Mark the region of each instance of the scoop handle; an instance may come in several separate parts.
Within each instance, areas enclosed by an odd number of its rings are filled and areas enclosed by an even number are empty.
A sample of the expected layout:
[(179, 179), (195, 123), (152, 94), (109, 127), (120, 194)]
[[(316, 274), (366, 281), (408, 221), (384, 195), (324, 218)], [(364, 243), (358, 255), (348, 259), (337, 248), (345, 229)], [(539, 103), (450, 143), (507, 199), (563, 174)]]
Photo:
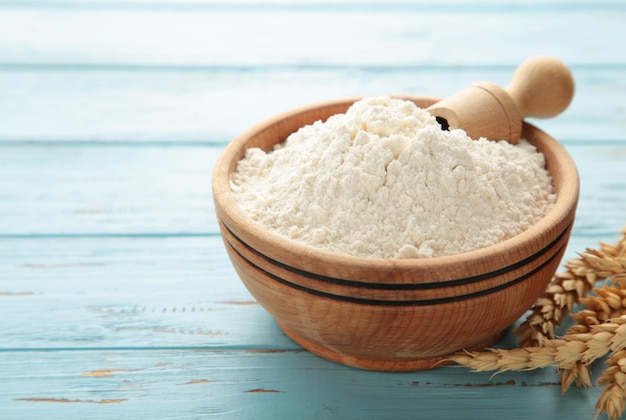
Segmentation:
[(555, 58), (546, 56), (539, 56), (523, 62), (516, 70), (509, 85), (505, 89), (517, 105), (522, 118), (530, 117), (547, 118), (557, 115), (567, 108), (573, 98), (574, 90), (574, 82), (571, 72), (565, 64)]
[(515, 71), (509, 86), (505, 89), (492, 82), (486, 81), (478, 82), (455, 94), (434, 104), (427, 109), (441, 124), (444, 129), (462, 128), (474, 140), (482, 137), (493, 140), (506, 140), (512, 143), (517, 143), (522, 133), (522, 120), (527, 117), (536, 117), (543, 118), (555, 116), (567, 108), (573, 97), (574, 91), (574, 81), (570, 70), (560, 61), (552, 57), (538, 56), (523, 62)]

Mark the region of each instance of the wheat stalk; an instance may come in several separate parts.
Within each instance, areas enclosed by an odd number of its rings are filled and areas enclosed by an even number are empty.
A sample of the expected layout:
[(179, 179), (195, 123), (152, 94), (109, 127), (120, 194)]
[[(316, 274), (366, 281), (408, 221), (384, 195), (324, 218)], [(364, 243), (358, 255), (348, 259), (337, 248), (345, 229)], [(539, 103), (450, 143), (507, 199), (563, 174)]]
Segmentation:
[[(492, 367), (484, 370), (527, 370), (554, 365), (558, 367), (561, 375), (561, 390), (565, 393), (574, 382), (579, 387), (590, 387), (592, 383), (589, 368), (592, 361), (610, 352), (610, 341), (607, 341), (608, 335), (599, 335), (587, 343), (587, 357), (581, 357), (577, 360), (566, 358), (566, 353), (580, 350), (583, 356), (581, 343), (564, 344), (557, 340), (543, 340), (543, 346), (514, 349), (510, 351), (502, 350), (494, 350), (484, 355), (477, 353), (476, 357), (482, 361), (482, 367)], [(596, 295), (580, 300), (586, 308), (570, 316), (578, 323), (571, 328), (563, 339), (565, 342), (580, 339), (584, 339), (599, 329), (607, 329), (603, 327), (592, 328), (607, 322), (614, 318), (622, 317), (626, 311), (626, 289), (610, 286), (594, 289)], [(561, 360), (570, 360), (570, 363), (558, 363), (557, 346), (561, 354)], [(608, 392), (616, 393), (618, 388), (611, 388)], [(616, 400), (614, 395), (611, 401)]]
[(555, 339), (555, 326), (560, 325), (565, 317), (572, 312), (574, 305), (586, 296), (596, 283), (611, 278), (615, 284), (626, 282), (626, 227), (622, 232), (622, 237), (617, 245), (601, 243), (598, 250), (588, 249), (583, 253), (579, 254), (580, 258), (570, 260), (565, 264), (566, 271), (555, 275), (544, 293), (533, 305), (531, 314), (514, 331), (518, 336), (518, 347), (534, 347), (543, 345), (545, 340)]
[(569, 369), (576, 372), (582, 383), (591, 383), (587, 370), (579, 371), (579, 364), (586, 366), (609, 353), (622, 350), (626, 345), (626, 316), (621, 316), (617, 318), (612, 318), (601, 324), (589, 326), (589, 332), (569, 334), (560, 339), (545, 339), (542, 346), (507, 349), (492, 348), (482, 352), (460, 352), (452, 355), (450, 359), (456, 363), (467, 367), (474, 371), (497, 371), (496, 373), (519, 370), (532, 370), (549, 366), (554, 366), (559, 369)]

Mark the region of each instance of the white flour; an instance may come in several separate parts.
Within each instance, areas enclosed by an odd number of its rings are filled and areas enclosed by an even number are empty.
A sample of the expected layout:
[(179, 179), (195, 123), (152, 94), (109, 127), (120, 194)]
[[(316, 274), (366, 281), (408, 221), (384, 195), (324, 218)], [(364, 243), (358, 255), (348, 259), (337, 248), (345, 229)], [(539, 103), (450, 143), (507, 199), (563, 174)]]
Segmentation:
[(545, 167), (545, 157), (524, 139), (516, 146), (504, 141), (472, 140), (461, 130), (442, 131), (433, 116), (410, 102), (384, 97), (370, 97), (355, 103), (347, 112), (302, 128), (269, 153), (250, 148), (231, 177), (231, 188), (237, 202), (250, 217), (271, 230), (298, 241), (337, 253), (376, 258), (403, 258), (430, 257), (461, 253), (494, 244), (520, 233), (541, 219), (555, 202), (552, 181)]

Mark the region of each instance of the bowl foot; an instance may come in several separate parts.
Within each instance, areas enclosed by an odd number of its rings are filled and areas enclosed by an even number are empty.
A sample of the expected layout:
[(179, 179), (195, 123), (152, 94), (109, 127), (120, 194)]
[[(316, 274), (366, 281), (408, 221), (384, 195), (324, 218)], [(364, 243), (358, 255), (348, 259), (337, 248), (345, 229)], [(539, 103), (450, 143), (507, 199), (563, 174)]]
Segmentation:
[[(371, 359), (362, 358), (351, 356), (328, 349), (298, 334), (291, 330), (282, 323), (278, 322), (279, 326), (289, 338), (308, 351), (316, 355), (326, 359), (347, 366), (367, 370), (393, 372), (403, 372), (427, 370), (454, 364), (448, 360), (446, 355), (431, 358), (419, 359), (389, 360)], [(500, 340), (506, 332), (505, 330), (477, 345), (467, 349), (470, 351), (479, 351), (491, 346)]]

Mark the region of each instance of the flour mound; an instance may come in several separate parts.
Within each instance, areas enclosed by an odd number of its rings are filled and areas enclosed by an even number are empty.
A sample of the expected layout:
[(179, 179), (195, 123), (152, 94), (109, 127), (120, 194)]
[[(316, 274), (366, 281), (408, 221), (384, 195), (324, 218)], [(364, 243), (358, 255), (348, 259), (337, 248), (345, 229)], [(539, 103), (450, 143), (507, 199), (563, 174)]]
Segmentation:
[(251, 218), (269, 229), (294, 240), (336, 253), (375, 258), (404, 258), (431, 257), (462, 253), (491, 245), (521, 233), (540, 220), (556, 201), (551, 178), (545, 167), (545, 157), (523, 138), (516, 146), (505, 141), (473, 140), (462, 130), (442, 131), (434, 117), (411, 102), (387, 97), (370, 97), (357, 102), (346, 112), (301, 128), (268, 153), (256, 148), (248, 149), (231, 178), (231, 188), (237, 203)]

